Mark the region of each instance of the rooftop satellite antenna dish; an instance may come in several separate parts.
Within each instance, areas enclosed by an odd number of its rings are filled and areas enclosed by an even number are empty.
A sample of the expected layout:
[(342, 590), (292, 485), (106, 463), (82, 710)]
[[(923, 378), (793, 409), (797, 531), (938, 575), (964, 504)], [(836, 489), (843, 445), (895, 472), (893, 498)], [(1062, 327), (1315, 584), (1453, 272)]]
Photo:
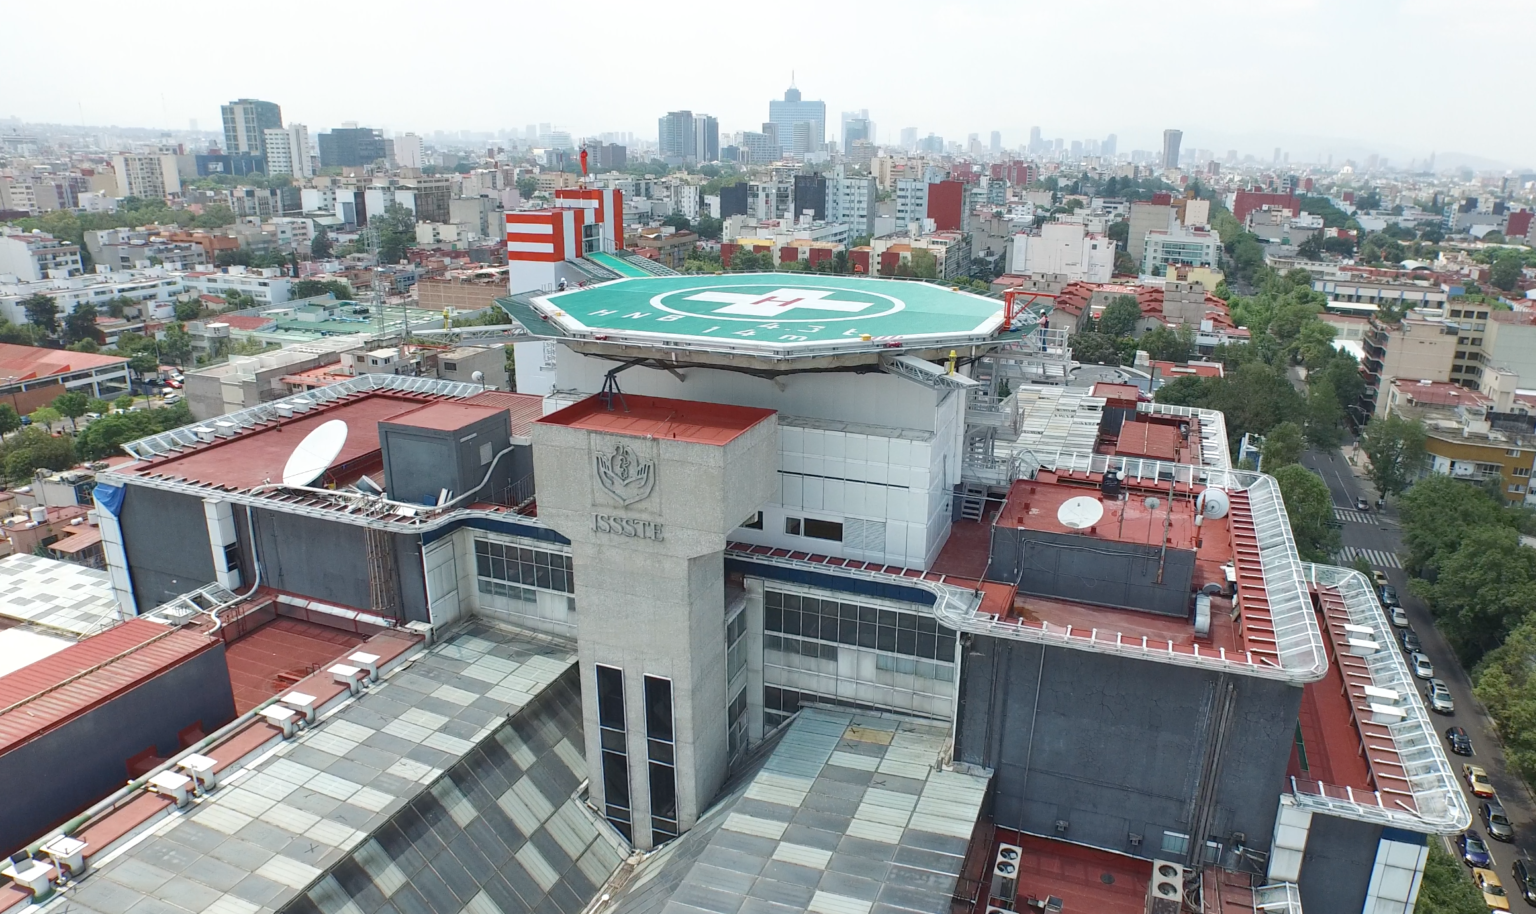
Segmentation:
[(306, 486), (322, 476), (338, 456), (347, 438), (348, 426), (343, 420), (329, 420), (311, 431), (292, 452), (285, 466), (282, 478), (285, 485), (294, 486)]
[(1220, 488), (1208, 487), (1197, 498), (1197, 510), (1207, 519), (1218, 519), (1227, 515), (1230, 505), (1230, 498), (1226, 492)]
[(1079, 496), (1068, 499), (1058, 508), (1057, 519), (1062, 525), (1072, 529), (1085, 529), (1094, 525), (1102, 518), (1104, 511), (1103, 505), (1097, 498), (1089, 496)]
[(1160, 500), (1154, 496), (1149, 496), (1144, 499), (1144, 506), (1150, 511), (1155, 511), (1160, 505)]

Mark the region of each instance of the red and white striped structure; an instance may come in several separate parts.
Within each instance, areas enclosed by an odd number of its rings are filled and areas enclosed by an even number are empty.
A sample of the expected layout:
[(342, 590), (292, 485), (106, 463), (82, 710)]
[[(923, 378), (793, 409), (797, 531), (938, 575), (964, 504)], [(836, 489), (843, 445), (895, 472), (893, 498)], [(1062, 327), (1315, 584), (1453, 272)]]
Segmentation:
[(616, 189), (563, 189), (555, 191), (555, 207), (541, 210), (510, 212), (505, 215), (508, 262), (556, 263), (582, 257), (587, 226), (601, 226), (599, 249), (619, 250), (623, 246), (622, 192)]

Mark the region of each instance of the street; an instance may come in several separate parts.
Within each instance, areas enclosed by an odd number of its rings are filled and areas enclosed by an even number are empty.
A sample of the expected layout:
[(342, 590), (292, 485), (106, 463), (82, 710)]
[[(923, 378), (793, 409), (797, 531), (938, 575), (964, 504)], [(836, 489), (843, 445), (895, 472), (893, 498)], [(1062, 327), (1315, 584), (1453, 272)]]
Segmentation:
[[(1536, 850), (1536, 802), (1521, 781), (1508, 770), (1490, 718), (1473, 697), (1471, 681), (1434, 625), (1427, 605), (1410, 592), (1408, 574), (1400, 567), (1403, 548), (1395, 508), (1389, 503), (1385, 511), (1375, 510), (1377, 494), (1367, 479), (1357, 475), (1343, 453), (1308, 450), (1300, 462), (1324, 478), (1332, 494), (1336, 518), (1342, 522), (1341, 538), (1346, 559), (1359, 551), (1386, 573), (1434, 667), (1436, 676), (1448, 685), (1457, 708), (1453, 715), (1435, 715), (1437, 732), (1459, 779), (1462, 764), (1467, 761), (1485, 768), (1515, 829), (1516, 845), (1488, 840), (1498, 873), (1507, 880), (1516, 850), (1529, 861)], [(1471, 739), (1475, 754), (1470, 760), (1450, 753), (1442, 734), (1452, 725), (1464, 727)], [(1487, 837), (1479, 813), (1480, 802), (1460, 779), (1462, 791), (1473, 811), (1473, 830)], [(1372, 510), (1363, 513), (1355, 509), (1355, 500), (1361, 497), (1367, 498)], [(1393, 649), (1401, 650), (1400, 641)]]

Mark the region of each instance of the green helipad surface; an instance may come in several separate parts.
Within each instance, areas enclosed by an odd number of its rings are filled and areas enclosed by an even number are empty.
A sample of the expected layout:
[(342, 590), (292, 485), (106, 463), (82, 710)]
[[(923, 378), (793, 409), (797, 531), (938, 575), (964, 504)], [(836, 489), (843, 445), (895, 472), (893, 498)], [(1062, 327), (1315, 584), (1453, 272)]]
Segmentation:
[(532, 297), (541, 312), (571, 336), (611, 335), (623, 338), (650, 338), (678, 342), (715, 340), (737, 348), (821, 347), (830, 344), (901, 341), (915, 343), (989, 336), (1002, 324), (1002, 302), (925, 283), (807, 274), (771, 274), (629, 278), (584, 288)]

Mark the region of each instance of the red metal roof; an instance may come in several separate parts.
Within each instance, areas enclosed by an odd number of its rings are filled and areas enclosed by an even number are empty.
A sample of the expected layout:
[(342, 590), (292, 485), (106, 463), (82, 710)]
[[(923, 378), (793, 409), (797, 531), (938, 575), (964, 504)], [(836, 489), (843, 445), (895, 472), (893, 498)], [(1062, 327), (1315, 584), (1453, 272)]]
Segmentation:
[(483, 420), (502, 411), (493, 406), (472, 404), (462, 401), (440, 401), (421, 406), (414, 410), (383, 420), (393, 425), (441, 431), (454, 431)]
[(529, 426), (543, 415), (543, 398), (537, 395), (494, 390), (487, 390), (468, 398), (465, 402), (492, 406), (508, 411), (511, 417), (511, 434), (515, 437), (522, 437), (528, 435)]
[(634, 395), (615, 396), (611, 410), (600, 395), (595, 395), (538, 420), (538, 424), (556, 425), (608, 433), (653, 438), (662, 438), (700, 444), (723, 446), (774, 414), (773, 410), (701, 402)]
[(132, 619), (0, 678), (0, 754), (7, 751), (90, 710), (122, 692), (132, 689), (195, 655), (215, 647), (220, 641), (189, 628), (174, 629), (147, 619)]
[(97, 354), (11, 344), (0, 343), (0, 378), (30, 379), (126, 363), (126, 358)]
[(1177, 428), (1167, 425), (1127, 420), (1123, 422), (1114, 453), (1119, 455), (1152, 458), (1173, 462), (1177, 460), (1181, 440)]

